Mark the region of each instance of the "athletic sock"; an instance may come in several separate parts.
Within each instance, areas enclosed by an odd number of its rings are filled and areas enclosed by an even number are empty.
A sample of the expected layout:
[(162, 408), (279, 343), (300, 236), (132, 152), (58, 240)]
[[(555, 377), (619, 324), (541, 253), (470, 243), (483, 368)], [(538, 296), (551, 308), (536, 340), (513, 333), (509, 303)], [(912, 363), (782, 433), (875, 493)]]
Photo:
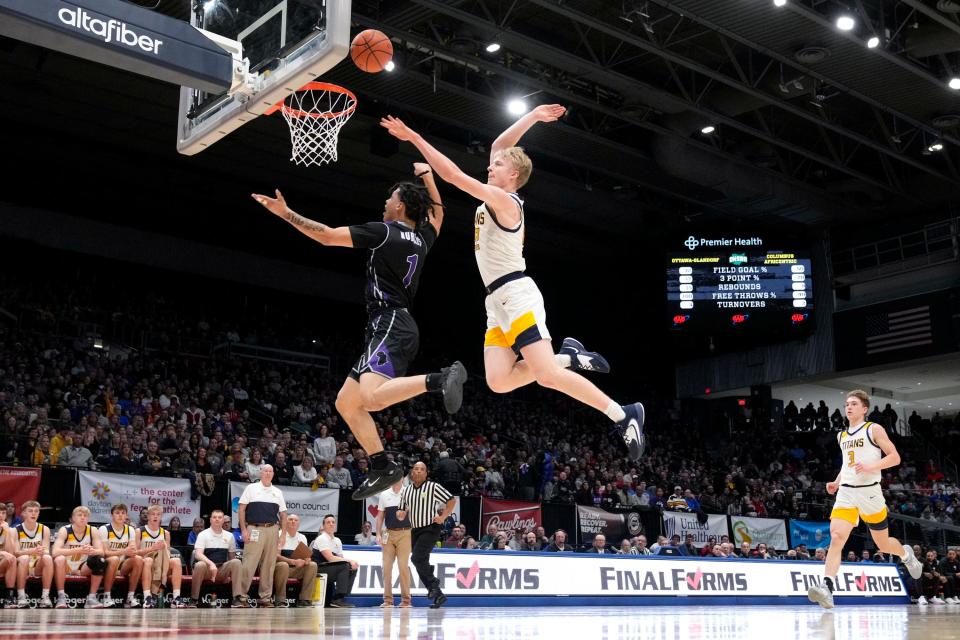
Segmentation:
[(173, 588), (172, 593), (174, 599), (178, 599), (180, 596), (180, 590), (178, 589), (174, 589)]
[(63, 589), (59, 590), (58, 591), (58, 596), (62, 596), (62, 597), (66, 598), (66, 594), (65, 590), (61, 590)]
[(830, 593), (834, 593), (834, 585), (833, 580), (836, 579), (825, 575), (824, 580), (824, 584)]
[(442, 384), (444, 375), (441, 371), (437, 373), (431, 373), (426, 375), (426, 390), (429, 392), (436, 392), (442, 390)]
[(21, 589), (17, 591), (17, 594), (19, 598), (26, 599), (27, 595), (25, 589)]
[(625, 412), (621, 406), (612, 400), (604, 411), (605, 415), (615, 422), (620, 422), (626, 418)]
[(571, 356), (567, 354), (556, 354), (555, 358), (557, 362), (561, 368), (570, 368), (572, 361)]

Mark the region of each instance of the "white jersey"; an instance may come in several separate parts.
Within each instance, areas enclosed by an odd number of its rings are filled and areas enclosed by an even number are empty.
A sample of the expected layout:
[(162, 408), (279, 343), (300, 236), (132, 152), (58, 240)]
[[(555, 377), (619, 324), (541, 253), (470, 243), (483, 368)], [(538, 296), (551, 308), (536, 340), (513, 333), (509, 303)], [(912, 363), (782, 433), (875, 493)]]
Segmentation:
[(520, 210), (520, 222), (513, 228), (504, 227), (498, 220), (495, 213), (483, 202), (477, 207), (475, 217), (475, 255), (483, 283), (486, 287), (499, 278), (513, 272), (523, 272), (526, 268), (523, 252), (525, 229), (523, 202), (515, 192), (507, 194), (515, 201)]
[[(92, 543), (92, 530), (90, 526), (86, 525), (79, 536), (76, 533), (73, 526), (68, 524), (63, 528), (66, 532), (66, 539), (64, 544), (64, 548), (68, 549), (91, 545)], [(67, 557), (67, 563), (71, 571), (77, 571), (87, 561), (88, 555), (75, 554)]]
[(843, 458), (840, 476), (841, 485), (860, 486), (872, 485), (880, 481), (882, 475), (879, 471), (868, 473), (857, 473), (854, 468), (857, 463), (868, 464), (878, 462), (883, 456), (882, 450), (877, 446), (872, 438), (873, 422), (868, 422), (842, 432), (838, 436), (838, 442), (841, 448)]
[(124, 524), (119, 531), (114, 530), (112, 523), (99, 527), (99, 534), (108, 552), (114, 552), (126, 549), (129, 545), (135, 541), (136, 529), (130, 525)]

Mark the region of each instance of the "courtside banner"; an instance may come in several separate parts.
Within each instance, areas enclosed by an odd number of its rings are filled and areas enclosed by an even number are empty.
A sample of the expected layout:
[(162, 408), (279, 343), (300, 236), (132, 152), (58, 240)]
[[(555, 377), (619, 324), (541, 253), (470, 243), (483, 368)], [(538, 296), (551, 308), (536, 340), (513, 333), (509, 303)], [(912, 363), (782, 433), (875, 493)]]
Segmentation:
[(480, 531), (485, 533), (490, 523), (494, 524), (499, 531), (504, 531), (512, 535), (517, 528), (523, 532), (542, 525), (541, 507), (540, 503), (493, 499), (483, 497), (481, 505)]
[(738, 516), (730, 516), (731, 526), (733, 533), (733, 542), (738, 548), (744, 542), (748, 542), (754, 550), (758, 544), (763, 543), (769, 548), (783, 551), (789, 549), (785, 520)]
[(24, 502), (37, 499), (39, 490), (41, 475), (41, 468), (27, 468), (0, 466), (0, 494), (4, 502), (14, 502), (15, 513), (20, 514), (21, 507)]
[(638, 515), (634, 512), (622, 513), (612, 513), (599, 508), (578, 505), (577, 509), (578, 517), (579, 541), (583, 543), (590, 541), (598, 534), (603, 534), (606, 538), (608, 545), (618, 547), (623, 539), (637, 535), (643, 531)]
[(174, 515), (178, 517), (182, 523), (192, 523), (193, 519), (200, 517), (200, 500), (191, 500), (190, 480), (173, 478), (79, 471), (79, 479), (82, 505), (87, 507), (91, 510), (90, 523), (106, 523), (111, 521), (110, 509), (112, 505), (123, 502), (127, 505), (131, 522), (138, 523), (140, 511), (154, 504), (159, 505), (163, 508), (161, 523), (166, 526)]
[(830, 532), (830, 522), (811, 522), (795, 520), (790, 520), (790, 530), (791, 544), (794, 548), (800, 544), (806, 544), (808, 549), (825, 548), (829, 547), (831, 537)]
[(709, 537), (715, 537), (719, 543), (721, 536), (728, 535), (727, 520), (726, 515), (709, 515), (706, 523), (702, 524), (698, 521), (696, 514), (668, 511), (663, 514), (665, 536), (669, 539), (675, 534), (680, 535), (681, 543), (685, 543), (687, 533), (692, 535), (694, 546), (702, 548), (708, 541)]
[[(322, 526), (322, 518), (328, 514), (338, 515), (340, 490), (336, 489), (319, 489), (313, 490), (309, 487), (273, 485), (280, 489), (286, 503), (288, 514), (297, 514), (300, 519), (300, 530), (312, 532), (319, 531)], [(239, 526), (238, 514), (239, 500), (244, 490), (250, 483), (231, 481), (230, 486), (232, 518), (233, 526)]]
[[(666, 596), (677, 604), (691, 604), (691, 600), (707, 597), (721, 597), (739, 603), (750, 603), (749, 598), (770, 598), (797, 597), (806, 601), (807, 588), (822, 580), (823, 567), (820, 563), (788, 561), (690, 559), (670, 557), (607, 556), (577, 553), (476, 552), (434, 549), (430, 559), (443, 591), (453, 600), (457, 596), (502, 596), (521, 600), (531, 597), (558, 597), (562, 603), (577, 597), (594, 597), (597, 604), (613, 604)], [(883, 597), (886, 602), (909, 602), (895, 564), (841, 564), (834, 596), (840, 601), (848, 597), (872, 598)], [(382, 551), (366, 547), (346, 547), (344, 556), (359, 563), (359, 568), (352, 595), (382, 597)], [(425, 595), (425, 590), (412, 570), (413, 595)]]

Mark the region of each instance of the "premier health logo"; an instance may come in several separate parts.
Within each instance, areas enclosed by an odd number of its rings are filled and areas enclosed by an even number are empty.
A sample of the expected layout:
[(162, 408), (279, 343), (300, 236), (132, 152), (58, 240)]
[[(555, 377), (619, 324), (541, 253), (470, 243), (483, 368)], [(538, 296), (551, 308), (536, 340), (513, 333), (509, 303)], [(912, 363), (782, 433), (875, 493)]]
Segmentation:
[(684, 241), (684, 245), (691, 251), (695, 250), (701, 243), (692, 235)]

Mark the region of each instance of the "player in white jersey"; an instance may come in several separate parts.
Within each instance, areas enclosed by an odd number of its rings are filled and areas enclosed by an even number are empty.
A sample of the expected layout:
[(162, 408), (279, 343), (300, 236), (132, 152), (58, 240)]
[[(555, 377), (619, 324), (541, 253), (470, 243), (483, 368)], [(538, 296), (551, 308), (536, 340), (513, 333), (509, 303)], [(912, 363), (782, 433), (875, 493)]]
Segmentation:
[(111, 507), (111, 523), (99, 527), (99, 534), (104, 546), (107, 564), (104, 581), (104, 607), (108, 608), (118, 604), (111, 597), (113, 583), (118, 575), (127, 578), (128, 586), (126, 605), (129, 609), (137, 606), (135, 594), (143, 568), (143, 558), (138, 553), (138, 530), (127, 523), (128, 510), (125, 504), (120, 503)]
[(30, 607), (25, 588), (28, 576), (41, 577), (42, 589), (39, 608), (51, 608), (52, 604), (49, 597), (49, 593), (54, 574), (53, 560), (49, 554), (50, 544), (50, 535), (49, 528), (38, 522), (40, 511), (40, 504), (33, 500), (24, 502), (21, 508), (22, 523), (17, 525), (7, 540), (7, 550), (17, 558), (17, 589), (18, 593), (17, 608), (25, 608)]
[(78, 506), (73, 510), (69, 524), (61, 528), (56, 537), (51, 554), (54, 560), (55, 580), (58, 594), (56, 608), (60, 609), (68, 607), (65, 585), (67, 575), (90, 577), (90, 590), (83, 608), (104, 608), (96, 596), (105, 571), (104, 551), (100, 541), (99, 532), (88, 524), (90, 513), (88, 507)]
[(505, 393), (535, 381), (542, 386), (555, 389), (604, 413), (614, 422), (634, 462), (642, 456), (645, 440), (643, 433), (644, 408), (641, 403), (619, 405), (588, 380), (570, 369), (609, 371), (609, 365), (597, 354), (586, 352), (580, 342), (566, 339), (559, 354), (554, 355), (546, 325), (543, 298), (533, 280), (525, 274), (526, 264), (522, 254), (525, 224), (523, 202), (515, 192), (526, 183), (532, 170), (531, 160), (517, 144), (526, 131), (539, 122), (554, 122), (567, 111), (560, 105), (540, 105), (505, 130), (492, 144), (486, 184), (469, 176), (400, 120), (391, 116), (382, 119), (380, 124), (396, 138), (413, 143), (440, 177), (482, 202), (476, 209), (474, 247), (478, 267), (486, 290), (487, 330), (484, 343), (485, 374), (489, 388), (494, 392)]
[(147, 523), (140, 531), (139, 548), (137, 552), (145, 558), (141, 577), (144, 599), (143, 608), (156, 608), (158, 604), (157, 595), (169, 578), (171, 585), (173, 599), (170, 606), (174, 608), (186, 608), (190, 606), (189, 600), (181, 597), (182, 565), (179, 557), (173, 557), (170, 552), (171, 547), (169, 534), (161, 525), (163, 510), (160, 505), (151, 505), (147, 510)]
[(0, 597), (0, 607), (15, 605), (16, 558), (10, 551), (6, 550), (7, 541), (16, 535), (16, 531), (7, 524), (7, 508), (5, 503), (0, 502), (0, 575), (3, 575), (9, 598)]
[(831, 515), (830, 544), (825, 563), (825, 577), (822, 584), (808, 588), (808, 598), (826, 608), (834, 608), (833, 594), (840, 565), (843, 548), (852, 530), (863, 520), (866, 524), (879, 551), (900, 557), (913, 578), (919, 579), (923, 567), (910, 547), (889, 536), (886, 504), (880, 484), (882, 470), (897, 466), (901, 461), (899, 453), (882, 426), (865, 420), (870, 408), (870, 397), (862, 390), (853, 390), (846, 395), (845, 409), (849, 427), (837, 436), (842, 455), (841, 469), (835, 480), (826, 485), (827, 493), (838, 494)]

